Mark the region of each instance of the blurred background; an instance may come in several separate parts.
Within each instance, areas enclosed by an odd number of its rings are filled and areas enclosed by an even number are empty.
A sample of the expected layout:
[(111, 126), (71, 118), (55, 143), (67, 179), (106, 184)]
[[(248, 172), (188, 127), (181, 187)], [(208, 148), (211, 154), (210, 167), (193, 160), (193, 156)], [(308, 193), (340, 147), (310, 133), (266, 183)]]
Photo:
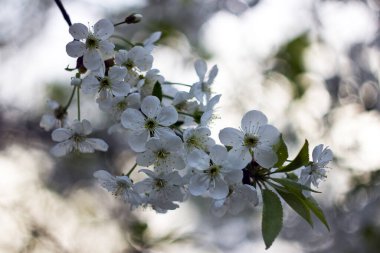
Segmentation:
[[(73, 23), (93, 24), (104, 16), (117, 24), (133, 11), (145, 16), (142, 22), (135, 25), (117, 27), (116, 33), (139, 42), (157, 30), (164, 33), (154, 53), (154, 67), (159, 69), (168, 81), (192, 84), (198, 80), (192, 65), (197, 58), (206, 58), (210, 69), (216, 63), (219, 68), (219, 74), (214, 84), (214, 90), (223, 96), (216, 112), (220, 118), (212, 126), (213, 136), (217, 137), (219, 130), (227, 126), (238, 127), (242, 116), (247, 110), (258, 109), (265, 113), (271, 123), (280, 129), (293, 157), (307, 137), (312, 147), (323, 142), (332, 149), (335, 156), (326, 180), (319, 189), (324, 193), (315, 196), (321, 204), (332, 229), (329, 233), (317, 221), (314, 229), (292, 211), (286, 208), (283, 230), (271, 248), (266, 251), (260, 232), (260, 208), (220, 219), (210, 215), (208, 202), (196, 198), (183, 203), (179, 209), (158, 215), (152, 210), (129, 211), (128, 207), (116, 200), (96, 183), (92, 175), (95, 170), (105, 169), (115, 174), (125, 173), (133, 164), (133, 154), (119, 138), (105, 134), (107, 124), (92, 97), (84, 97), (82, 115), (94, 123), (95, 135), (105, 139), (111, 147), (106, 154), (74, 155), (58, 159), (52, 157), (48, 151), (53, 144), (49, 133), (39, 127), (40, 116), (47, 110), (46, 101), (50, 97), (64, 104), (71, 91), (70, 82), (71, 73), (63, 69), (68, 66), (75, 67), (75, 60), (66, 55), (65, 46), (72, 38), (68, 32), (68, 27), (53, 0), (0, 0), (0, 252), (179, 252), (282, 252), (363, 252), (368, 253), (379, 252), (380, 244), (380, 100), (379, 96), (380, 44), (379, 27), (380, 1), (376, 0), (288, 0), (284, 1), (274, 0), (69, 0), (62, 0)], [(75, 115), (75, 107), (68, 115)]]

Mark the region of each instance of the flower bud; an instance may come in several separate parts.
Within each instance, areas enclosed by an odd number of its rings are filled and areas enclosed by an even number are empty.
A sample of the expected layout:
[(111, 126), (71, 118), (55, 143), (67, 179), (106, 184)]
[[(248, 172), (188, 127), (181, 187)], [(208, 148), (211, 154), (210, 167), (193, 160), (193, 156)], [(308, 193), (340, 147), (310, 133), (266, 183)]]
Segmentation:
[(143, 16), (140, 14), (134, 13), (125, 18), (125, 23), (130, 24), (139, 23), (142, 19)]
[(76, 77), (72, 77), (71, 80), (71, 85), (74, 86), (78, 86), (76, 87), (80, 86), (80, 85), (82, 81), (81, 79)]

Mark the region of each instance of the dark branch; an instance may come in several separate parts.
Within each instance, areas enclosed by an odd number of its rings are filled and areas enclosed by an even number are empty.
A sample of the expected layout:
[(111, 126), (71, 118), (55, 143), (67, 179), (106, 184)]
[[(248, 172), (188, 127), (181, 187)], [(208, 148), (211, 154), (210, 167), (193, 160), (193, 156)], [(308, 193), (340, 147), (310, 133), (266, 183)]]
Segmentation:
[(60, 10), (65, 20), (68, 24), (70, 27), (72, 24), (70, 18), (63, 5), (61, 1), (62, 0), (55, 0), (55, 2)]

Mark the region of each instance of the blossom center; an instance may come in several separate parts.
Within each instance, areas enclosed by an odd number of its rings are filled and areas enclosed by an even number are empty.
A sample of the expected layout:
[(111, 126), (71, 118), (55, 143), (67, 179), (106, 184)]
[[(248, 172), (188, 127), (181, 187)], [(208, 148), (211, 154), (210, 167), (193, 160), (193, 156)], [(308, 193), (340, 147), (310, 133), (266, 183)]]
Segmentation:
[(127, 103), (125, 101), (121, 101), (116, 104), (116, 108), (120, 111), (124, 111), (127, 107)]
[(220, 168), (221, 167), (217, 165), (213, 165), (209, 167), (208, 171), (207, 171), (210, 176), (211, 177), (215, 177), (219, 174)]
[(100, 89), (104, 89), (112, 87), (111, 86), (110, 80), (106, 77), (104, 78), (100, 81)]
[(122, 181), (117, 181), (116, 184), (117, 182), (117, 187), (113, 194), (116, 196), (117, 196), (121, 195), (123, 191), (127, 188), (127, 186), (126, 182)]
[(79, 134), (75, 134), (72, 136), (72, 140), (77, 143), (84, 141), (86, 138), (85, 136), (77, 135)]
[(90, 34), (86, 40), (86, 48), (91, 49), (97, 49), (99, 46), (99, 41), (95, 36), (91, 35)]
[(151, 132), (156, 128), (157, 124), (157, 122), (155, 120), (151, 119), (147, 119), (145, 123), (144, 127), (147, 129)]
[(156, 179), (155, 182), (155, 187), (159, 189), (163, 189), (161, 188), (165, 187), (166, 183), (165, 180), (161, 179)]
[(127, 59), (127, 60), (124, 64), (125, 67), (129, 70), (130, 70), (134, 67), (134, 63), (131, 59)]
[(156, 154), (159, 159), (165, 159), (169, 154), (169, 152), (166, 152), (168, 151), (161, 149), (163, 150), (159, 150)]
[(244, 138), (244, 146), (246, 146), (250, 148), (251, 148), (255, 147), (258, 143), (259, 142), (259, 138), (256, 136), (252, 136), (246, 135)]

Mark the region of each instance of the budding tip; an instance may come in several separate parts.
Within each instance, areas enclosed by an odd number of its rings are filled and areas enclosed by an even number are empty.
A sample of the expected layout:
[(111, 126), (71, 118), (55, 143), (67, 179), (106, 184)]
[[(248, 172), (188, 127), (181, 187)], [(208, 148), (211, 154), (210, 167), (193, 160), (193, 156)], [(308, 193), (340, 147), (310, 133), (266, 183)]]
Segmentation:
[(143, 16), (140, 14), (136, 13), (132, 13), (132, 14), (125, 18), (125, 23), (129, 24), (133, 24), (138, 23), (142, 20)]

